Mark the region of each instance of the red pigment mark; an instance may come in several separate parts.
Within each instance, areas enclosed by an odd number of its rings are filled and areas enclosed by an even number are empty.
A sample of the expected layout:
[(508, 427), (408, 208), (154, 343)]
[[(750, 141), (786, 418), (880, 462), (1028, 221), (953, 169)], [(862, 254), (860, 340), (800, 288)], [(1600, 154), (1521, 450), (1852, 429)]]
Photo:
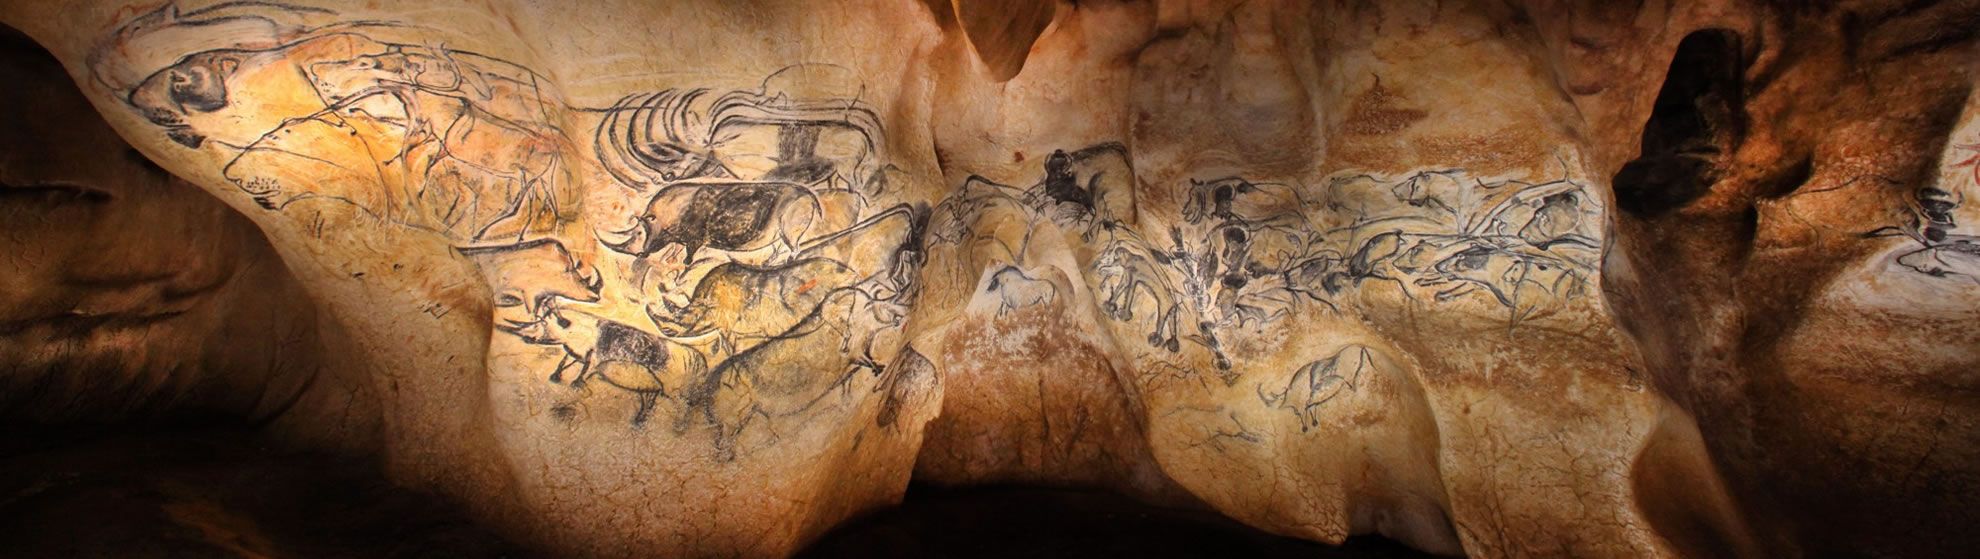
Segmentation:
[(558, 139), (548, 135), (537, 133), (530, 133), (527, 147), (533, 151), (542, 152), (551, 152), (559, 150), (561, 146)]
[(1026, 156), (1021, 152), (1014, 152), (1014, 163), (1020, 163), (1024, 161)]
[(1973, 155), (1964, 160), (1952, 164), (1951, 167), (1955, 169), (1964, 167), (1970, 168), (1975, 184), (1980, 186), (1980, 143), (1971, 144), (1957, 145), (1954, 148), (1964, 151), (1972, 152)]
[(795, 295), (801, 295), (807, 292), (816, 286), (819, 280), (816, 277), (807, 281), (797, 289)]
[(124, 6), (114, 11), (111, 17), (113, 24), (119, 23), (138, 15), (157, 11), (164, 6), (164, 2), (156, 2), (154, 3), (136, 3)]

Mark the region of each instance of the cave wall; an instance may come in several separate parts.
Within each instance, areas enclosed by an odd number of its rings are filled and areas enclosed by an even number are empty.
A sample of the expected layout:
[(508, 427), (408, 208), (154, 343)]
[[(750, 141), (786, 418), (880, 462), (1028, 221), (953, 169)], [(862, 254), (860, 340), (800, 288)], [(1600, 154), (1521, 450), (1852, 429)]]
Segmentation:
[(1976, 364), (1980, 266), (1967, 198), (1980, 187), (1980, 98), (1974, 95), (1976, 2), (874, 2), (455, 3), (397, 6), (177, 2), (160, 5), (18, 3), (0, 15), (54, 54), (110, 127), (100, 126), (50, 68), (10, 67), (30, 81), (11, 103), (69, 117), (14, 124), (3, 200), (20, 261), (5, 272), (0, 344), (12, 410), (47, 422), (192, 408), (256, 421), (281, 440), (374, 455), (396, 480), (459, 498), (489, 523), (552, 550), (599, 555), (785, 555), (847, 517), (897, 499), (908, 481), (1098, 486), (1159, 503), (1215, 510), (1257, 528), (1324, 542), (1377, 532), (1434, 553), (1571, 556), (1906, 554), (1972, 545)]

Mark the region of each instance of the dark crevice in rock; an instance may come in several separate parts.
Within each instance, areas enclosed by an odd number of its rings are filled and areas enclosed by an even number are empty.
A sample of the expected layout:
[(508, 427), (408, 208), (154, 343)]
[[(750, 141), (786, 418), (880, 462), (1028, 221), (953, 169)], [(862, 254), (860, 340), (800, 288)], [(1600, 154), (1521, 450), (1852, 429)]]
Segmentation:
[(1621, 209), (1639, 217), (1652, 217), (1680, 208), (1704, 195), (1717, 178), (1721, 162), (1738, 143), (1745, 129), (1742, 114), (1742, 61), (1739, 35), (1725, 29), (1696, 30), (1681, 41), (1643, 133), (1639, 157), (1625, 165), (1612, 180)]

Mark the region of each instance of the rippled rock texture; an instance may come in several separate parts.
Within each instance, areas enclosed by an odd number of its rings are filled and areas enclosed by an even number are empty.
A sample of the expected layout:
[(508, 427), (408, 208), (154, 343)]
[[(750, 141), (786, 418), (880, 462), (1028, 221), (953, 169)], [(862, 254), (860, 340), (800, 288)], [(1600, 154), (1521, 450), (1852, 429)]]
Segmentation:
[(227, 2), (10, 3), (0, 17), (52, 52), (134, 156), (46, 71), (18, 61), (9, 117), (5, 238), (22, 256), (0, 271), (0, 354), (11, 367), (6, 403), (43, 422), (192, 408), (249, 419), (278, 440), (377, 457), (394, 481), (451, 496), (504, 535), (562, 554), (786, 556), (852, 516), (898, 500), (909, 482), (1097, 487), (1167, 506), (1208, 509), (1269, 532), (1326, 542), (1374, 532), (1433, 553), (1493, 556), (1901, 555), (1959, 550), (1975, 542), (1980, 298), (1980, 97), (1974, 94), (1980, 2), (777, 2), (487, 2), (404, 4)]

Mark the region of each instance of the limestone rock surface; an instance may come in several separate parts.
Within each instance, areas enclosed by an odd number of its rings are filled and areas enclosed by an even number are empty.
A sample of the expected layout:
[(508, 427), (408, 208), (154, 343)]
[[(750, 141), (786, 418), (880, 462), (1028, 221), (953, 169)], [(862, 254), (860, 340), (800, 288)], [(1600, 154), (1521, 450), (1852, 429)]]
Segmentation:
[(1980, 2), (1085, 1), (274, 2), (9, 2), (0, 18), (55, 55), (83, 95), (10, 58), (27, 85), (10, 92), (0, 227), (13, 262), (0, 268), (0, 402), (48, 421), (190, 406), (251, 419), (282, 440), (376, 456), (394, 481), (447, 494), (508, 535), (563, 554), (782, 557), (853, 516), (897, 500), (909, 481), (1100, 487), (1163, 504), (1212, 510), (1264, 531), (1327, 542), (1375, 532), (1428, 552), (1488, 556), (1745, 556), (1942, 553), (1977, 545), (1980, 314), (1980, 111)]

